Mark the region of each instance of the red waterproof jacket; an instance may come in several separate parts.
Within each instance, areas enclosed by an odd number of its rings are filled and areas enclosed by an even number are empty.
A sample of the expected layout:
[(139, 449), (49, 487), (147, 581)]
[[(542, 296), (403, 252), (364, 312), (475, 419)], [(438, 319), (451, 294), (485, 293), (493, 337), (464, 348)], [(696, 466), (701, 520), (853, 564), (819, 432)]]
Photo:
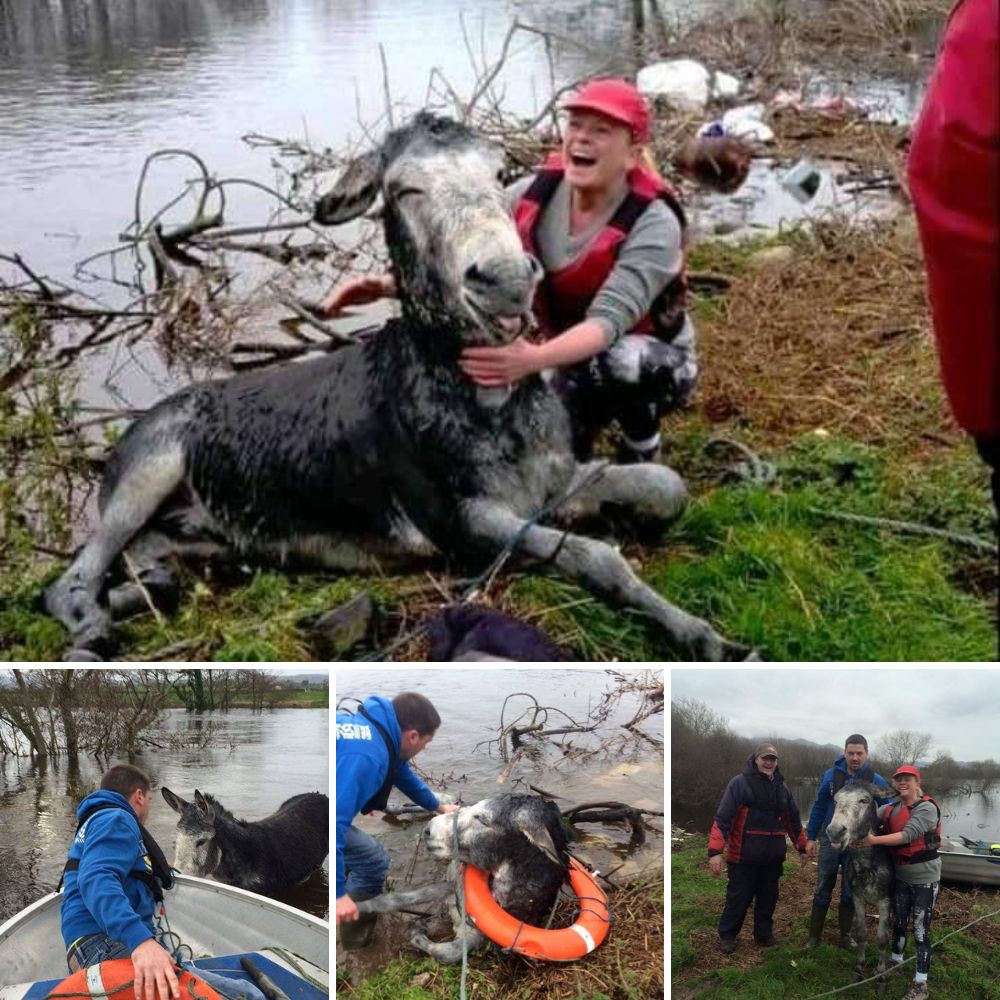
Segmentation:
[(955, 418), (970, 434), (987, 439), (1000, 436), (1000, 345), (998, 298), (1000, 290), (1000, 37), (997, 0), (959, 0), (950, 17), (939, 55), (914, 132), (908, 165), (908, 179), (923, 246), (931, 307), (944, 384)]
[[(938, 850), (941, 840), (941, 810), (935, 800), (929, 796), (922, 796), (917, 802), (928, 801), (935, 805), (938, 815), (938, 820), (935, 832), (923, 834), (908, 844), (889, 849), (894, 864), (909, 864), (935, 860), (938, 856)], [(910, 809), (901, 801), (887, 807), (883, 815), (883, 828), (886, 833), (902, 832), (910, 818)]]
[[(548, 271), (536, 294), (534, 311), (544, 335), (549, 337), (566, 330), (584, 320), (588, 309), (614, 267), (620, 249), (637, 220), (653, 199), (662, 199), (676, 213), (683, 234), (686, 230), (686, 219), (674, 188), (644, 168), (635, 168), (627, 175), (630, 191), (614, 215), (579, 257), (559, 271)], [(554, 152), (545, 162), (514, 208), (514, 218), (525, 250), (539, 257), (535, 233), (542, 214), (564, 175), (562, 155)], [(649, 313), (640, 319), (630, 332), (652, 334), (668, 341), (683, 327), (686, 301), (686, 278), (683, 270), (655, 300)]]

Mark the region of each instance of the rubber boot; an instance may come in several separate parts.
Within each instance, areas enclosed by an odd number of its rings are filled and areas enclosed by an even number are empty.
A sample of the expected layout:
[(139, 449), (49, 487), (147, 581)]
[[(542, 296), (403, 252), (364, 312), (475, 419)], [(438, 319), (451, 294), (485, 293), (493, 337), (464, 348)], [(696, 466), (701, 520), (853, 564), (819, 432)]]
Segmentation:
[[(357, 921), (347, 921), (337, 926), (337, 932), (340, 943), (346, 951), (355, 951), (368, 947), (374, 939), (378, 914), (362, 914)], [(355, 903), (374, 898), (377, 894), (360, 894), (352, 897)]]
[(841, 947), (848, 950), (852, 950), (856, 948), (857, 944), (851, 933), (854, 925), (855, 917), (855, 909), (853, 905), (847, 906), (841, 905), (838, 909), (838, 915), (840, 935), (840, 943)]
[(809, 935), (805, 947), (809, 949), (815, 948), (821, 941), (822, 933), (828, 910), (828, 906), (821, 906), (813, 905), (811, 911), (809, 927)]

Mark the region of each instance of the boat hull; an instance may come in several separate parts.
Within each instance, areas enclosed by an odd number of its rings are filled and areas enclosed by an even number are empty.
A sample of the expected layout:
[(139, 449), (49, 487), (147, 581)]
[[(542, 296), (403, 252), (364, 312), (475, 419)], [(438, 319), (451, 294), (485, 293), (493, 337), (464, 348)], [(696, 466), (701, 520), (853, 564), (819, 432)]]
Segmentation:
[(992, 855), (987, 852), (970, 848), (961, 841), (954, 838), (943, 838), (939, 851), (942, 864), (942, 881), (985, 886), (1000, 887), (1000, 856)]

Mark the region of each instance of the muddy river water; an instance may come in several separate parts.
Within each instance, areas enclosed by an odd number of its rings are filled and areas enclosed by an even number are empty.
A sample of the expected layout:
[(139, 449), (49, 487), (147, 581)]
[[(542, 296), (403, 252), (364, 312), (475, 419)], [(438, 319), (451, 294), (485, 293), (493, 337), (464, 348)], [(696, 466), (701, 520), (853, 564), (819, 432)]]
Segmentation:
[[(197, 714), (174, 709), (164, 713), (163, 729), (167, 734), (211, 730), (209, 746), (184, 749), (150, 749), (132, 761), (148, 772), (157, 790), (165, 786), (188, 800), (196, 789), (212, 794), (238, 818), (253, 820), (267, 816), (291, 795), (315, 790), (329, 794), (329, 711), (286, 709), (256, 714), (248, 710)], [(0, 922), (56, 887), (76, 825), (75, 810), (81, 799), (96, 787), (105, 768), (92, 757), (43, 759), (0, 757)], [(329, 860), (304, 883), (283, 892), (278, 899), (325, 919), (329, 907)], [(157, 793), (148, 827), (172, 862), (176, 816)]]

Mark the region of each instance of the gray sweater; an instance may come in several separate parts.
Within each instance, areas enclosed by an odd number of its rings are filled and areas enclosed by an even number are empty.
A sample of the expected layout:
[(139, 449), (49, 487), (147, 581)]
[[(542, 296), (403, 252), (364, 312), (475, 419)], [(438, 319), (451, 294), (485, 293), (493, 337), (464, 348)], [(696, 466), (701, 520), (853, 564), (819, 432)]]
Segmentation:
[[(596, 320), (604, 330), (610, 348), (649, 311), (654, 300), (682, 268), (681, 226), (674, 212), (662, 201), (656, 200), (645, 209), (622, 244), (614, 267), (587, 310), (587, 318)], [(579, 257), (612, 217), (628, 193), (627, 185), (623, 182), (620, 195), (609, 210), (584, 232), (570, 234), (570, 186), (562, 180), (544, 210), (537, 229), (538, 250), (545, 272), (561, 270)], [(511, 210), (534, 179), (529, 175), (506, 188)]]
[[(904, 844), (908, 844), (922, 835), (934, 831), (938, 821), (938, 812), (933, 803), (923, 801), (915, 804), (910, 811), (910, 817), (902, 832)], [(935, 860), (910, 864), (895, 865), (895, 874), (898, 879), (910, 885), (923, 885), (941, 881), (941, 858)], [(879, 810), (880, 817), (884, 822), (892, 806), (888, 805)]]

